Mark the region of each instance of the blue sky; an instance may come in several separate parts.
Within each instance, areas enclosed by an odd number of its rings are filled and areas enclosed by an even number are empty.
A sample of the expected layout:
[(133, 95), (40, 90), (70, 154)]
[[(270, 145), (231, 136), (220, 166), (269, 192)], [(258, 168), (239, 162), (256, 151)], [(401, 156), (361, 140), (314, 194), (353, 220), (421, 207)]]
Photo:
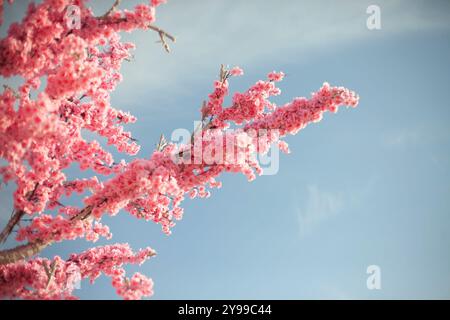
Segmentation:
[[(450, 118), (450, 3), (446, 1), (287, 1), (172, 1), (158, 10), (158, 24), (178, 37), (169, 55), (158, 45), (155, 33), (143, 32), (123, 36), (137, 44), (134, 61), (123, 66), (124, 81), (113, 95), (113, 105), (136, 115), (139, 121), (129, 128), (142, 144), (139, 157), (148, 157), (162, 132), (168, 137), (175, 128), (192, 129), (200, 105), (210, 91), (221, 63), (241, 66), (245, 72), (244, 77), (232, 79), (231, 90), (243, 90), (272, 70), (282, 70), (288, 75), (280, 85), (283, 94), (275, 100), (281, 104), (297, 96), (308, 96), (326, 81), (356, 90), (361, 98), (359, 107), (325, 115), (322, 122), (308, 126), (297, 135), (288, 138), (291, 155), (281, 154), (279, 172), (272, 176), (263, 176), (248, 184), (244, 176), (224, 174), (222, 190), (214, 190), (211, 198), (184, 201), (185, 215), (167, 238), (157, 225), (136, 220), (124, 212), (108, 221), (114, 235), (110, 242), (128, 242), (135, 249), (149, 245), (157, 250), (158, 256), (139, 268), (131, 267), (130, 271), (139, 271), (153, 278), (155, 285), (154, 299), (261, 299), (450, 298), (450, 128), (448, 122)], [(116, 299), (108, 279), (101, 278), (93, 285), (84, 282), (76, 294), (85, 299)], [(44, 252), (49, 256), (79, 252), (90, 246), (82, 240), (56, 244)], [(373, 3), (381, 7), (381, 30), (368, 30), (366, 8)], [(381, 290), (368, 290), (366, 269), (370, 264), (381, 267)], [(10, 213), (10, 187), (0, 193), (3, 205), (0, 217), (3, 223)], [(22, 3), (11, 9), (7, 7), (7, 23), (23, 14)], [(104, 12), (110, 2), (93, 0), (95, 11)]]

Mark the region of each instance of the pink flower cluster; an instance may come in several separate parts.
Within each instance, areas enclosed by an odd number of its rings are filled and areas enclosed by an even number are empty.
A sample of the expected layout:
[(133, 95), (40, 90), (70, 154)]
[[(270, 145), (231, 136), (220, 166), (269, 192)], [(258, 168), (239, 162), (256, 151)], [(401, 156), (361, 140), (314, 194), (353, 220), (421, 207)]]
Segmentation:
[(288, 134), (296, 134), (299, 130), (304, 128), (309, 122), (319, 122), (322, 118), (325, 111), (337, 112), (339, 106), (344, 106), (356, 107), (358, 103), (359, 98), (354, 92), (342, 87), (331, 87), (328, 83), (324, 83), (322, 87), (318, 92), (314, 93), (311, 99), (301, 98), (297, 98), (290, 102), (278, 108), (273, 112), (260, 119), (255, 120), (254, 122), (245, 126), (245, 130), (254, 129), (254, 130), (265, 129), (278, 129), (282, 137)]
[[(25, 81), (18, 89), (6, 88), (0, 96), (0, 156), (8, 162), (0, 167), (4, 182), (14, 181), (18, 186), (15, 196), (15, 207), (28, 213), (42, 212), (66, 179), (63, 170), (74, 162), (78, 162), (82, 169), (91, 169), (100, 174), (110, 174), (121, 168), (113, 166), (113, 156), (96, 142), (89, 142), (81, 136), (82, 130), (88, 130), (106, 138), (109, 144), (115, 146), (119, 151), (134, 155), (140, 150), (130, 132), (124, 130), (123, 125), (136, 121), (134, 116), (110, 106), (110, 94), (121, 80), (120, 68), (123, 61), (130, 58), (130, 51), (135, 46), (120, 41), (119, 31), (145, 29), (155, 20), (155, 7), (163, 1), (153, 1), (150, 5), (142, 4), (135, 7), (134, 11), (114, 11), (111, 15), (101, 18), (95, 17), (90, 9), (84, 6), (84, 1), (54, 0), (45, 0), (40, 5), (30, 4), (27, 14), (21, 23), (15, 23), (9, 28), (8, 36), (0, 41), (0, 75), (7, 77), (21, 75)], [(76, 3), (80, 8), (82, 28), (73, 30), (65, 21), (65, 11), (68, 6)], [(47, 81), (45, 87), (41, 89), (41, 80), (45, 76)], [(36, 99), (32, 99), (34, 92), (40, 90)]]
[(153, 284), (152, 280), (139, 273), (135, 273), (130, 279), (119, 276), (113, 277), (113, 285), (116, 289), (117, 294), (122, 297), (126, 300), (140, 300), (142, 297), (151, 296), (153, 295)]
[(274, 106), (268, 99), (269, 97), (279, 95), (281, 91), (270, 81), (259, 81), (244, 93), (234, 93), (232, 101), (233, 105), (223, 110), (217, 118), (217, 120), (214, 124), (221, 127), (223, 126), (225, 121), (232, 121), (238, 124), (260, 118), (263, 114), (266, 108), (273, 111)]
[[(155, 151), (149, 160), (141, 159), (132, 161), (115, 177), (108, 181), (92, 195), (85, 199), (85, 205), (94, 207), (92, 215), (99, 219), (105, 213), (116, 215), (121, 209), (125, 209), (135, 216), (161, 224), (164, 232), (170, 235), (170, 230), (182, 216), (183, 210), (180, 206), (186, 194), (190, 197), (209, 197), (208, 187), (221, 187), (215, 178), (223, 172), (242, 172), (250, 181), (263, 172), (252, 154), (256, 151), (263, 154), (275, 141), (283, 152), (289, 153), (288, 144), (279, 139), (288, 134), (294, 134), (311, 122), (319, 121), (325, 111), (336, 111), (339, 105), (356, 106), (359, 98), (352, 92), (342, 87), (330, 87), (327, 83), (309, 100), (305, 98), (296, 98), (293, 102), (277, 107), (267, 99), (274, 94), (279, 94), (280, 90), (274, 86), (274, 81), (266, 81), (259, 81), (246, 92), (238, 95), (245, 103), (248, 108), (238, 108), (234, 99), (232, 107), (224, 108), (220, 103), (217, 115), (209, 114), (216, 129), (205, 129), (194, 136), (192, 145), (182, 147), (170, 144), (161, 151)], [(209, 154), (211, 158), (218, 154), (223, 154), (226, 159), (240, 159), (243, 161), (226, 161), (222, 163), (214, 162), (203, 156), (200, 163), (193, 161), (189, 163), (173, 161), (175, 156), (181, 152), (195, 159), (196, 153)], [(231, 133), (224, 131), (230, 121), (239, 121), (244, 113), (247, 124), (240, 129)], [(225, 144), (217, 142), (227, 136), (232, 135), (238, 147), (230, 154)], [(263, 144), (257, 135), (258, 130), (274, 130), (275, 128), (280, 135), (268, 135)], [(214, 93), (210, 95), (208, 106), (217, 105), (217, 80)], [(249, 107), (253, 110), (253, 119), (247, 116)], [(224, 80), (223, 87), (227, 87), (228, 83)], [(220, 91), (220, 96), (224, 97), (225, 92)], [(196, 143), (201, 136), (201, 141)], [(259, 101), (260, 105), (254, 102)]]
[[(96, 242), (100, 236), (110, 239), (112, 236), (110, 232), (109, 227), (91, 219), (79, 220), (72, 221), (61, 215), (54, 216), (45, 214), (42, 214), (33, 218), (30, 224), (19, 229), (16, 239), (18, 241), (27, 241), (31, 242), (44, 239), (47, 241), (52, 241), (59, 242), (63, 240), (73, 240), (79, 237), (84, 237), (89, 241)], [(59, 211), (69, 211), (70, 208), (65, 207)], [(71, 211), (77, 210), (74, 207)]]
[(277, 72), (273, 71), (268, 74), (268, 77), (269, 81), (279, 82), (279, 81), (283, 80), (284, 76), (285, 76), (283, 72)]
[(57, 256), (52, 260), (38, 258), (28, 261), (22, 261), (7, 265), (0, 265), (0, 299), (9, 298), (36, 299), (74, 299), (73, 291), (82, 279), (89, 279), (92, 284), (101, 274), (111, 277), (113, 286), (119, 295), (126, 299), (139, 299), (153, 295), (153, 281), (138, 273), (134, 274), (130, 279), (125, 278), (124, 264), (141, 264), (150, 257), (156, 254), (150, 247), (133, 254), (128, 244), (116, 244), (90, 249), (80, 254), (73, 254), (65, 261)]

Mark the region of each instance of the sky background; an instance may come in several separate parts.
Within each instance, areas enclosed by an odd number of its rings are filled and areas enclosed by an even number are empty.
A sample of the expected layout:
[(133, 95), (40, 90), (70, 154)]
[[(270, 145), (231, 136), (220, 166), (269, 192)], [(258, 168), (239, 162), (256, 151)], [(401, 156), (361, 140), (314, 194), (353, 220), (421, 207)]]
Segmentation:
[[(162, 132), (168, 137), (176, 127), (192, 130), (201, 103), (208, 95), (221, 63), (243, 67), (245, 76), (231, 79), (231, 91), (242, 91), (273, 70), (283, 70), (287, 77), (279, 84), (283, 94), (274, 100), (280, 104), (299, 96), (308, 96), (326, 81), (333, 85), (349, 87), (360, 95), (360, 103), (357, 109), (342, 109), (336, 114), (327, 114), (320, 123), (312, 124), (295, 136), (287, 138), (292, 154), (280, 154), (279, 172), (275, 175), (259, 177), (250, 184), (243, 175), (224, 174), (221, 178), (223, 189), (214, 189), (210, 199), (184, 200), (185, 215), (168, 238), (155, 223), (139, 221), (124, 212), (113, 218), (106, 218), (114, 235), (111, 241), (101, 240), (96, 244), (127, 242), (135, 249), (151, 245), (159, 254), (140, 267), (128, 267), (129, 272), (139, 271), (151, 277), (155, 283), (153, 299), (349, 299), (450, 298), (450, 99), (450, 1), (266, 1), (190, 1), (172, 0), (157, 10), (157, 24), (178, 37), (171, 54), (166, 54), (156, 41), (158, 36), (151, 31), (126, 34), (122, 38), (136, 42), (135, 60), (122, 66), (124, 81), (113, 94), (112, 102), (115, 107), (131, 111), (139, 120), (129, 128), (142, 145), (139, 157), (149, 157)], [(83, 281), (82, 288), (74, 293), (84, 299), (117, 299), (108, 278), (102, 277), (93, 286)], [(65, 258), (70, 252), (80, 252), (92, 245), (83, 241), (73, 241), (53, 245), (43, 253), (47, 256), (60, 255)], [(0, 192), (0, 223), (4, 225), (11, 211), (12, 185)], [(371, 3), (381, 7), (381, 30), (368, 30), (366, 9)], [(366, 285), (368, 265), (378, 265), (381, 269), (381, 290), (368, 290)], [(7, 24), (23, 16), (25, 1), (19, 1), (12, 7), (6, 6), (6, 20), (0, 32), (4, 37)], [(113, 1), (92, 1), (95, 12), (104, 13)], [(121, 8), (130, 7), (138, 1), (125, 1)], [(68, 174), (79, 175), (74, 168)], [(2, 83), (15, 82), (2, 79)]]

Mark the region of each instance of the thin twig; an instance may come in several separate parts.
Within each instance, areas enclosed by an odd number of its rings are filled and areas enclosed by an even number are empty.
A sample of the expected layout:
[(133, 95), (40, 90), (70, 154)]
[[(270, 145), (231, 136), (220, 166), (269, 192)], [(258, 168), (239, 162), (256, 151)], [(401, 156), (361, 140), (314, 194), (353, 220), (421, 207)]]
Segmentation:
[(166, 52), (170, 53), (170, 48), (165, 39), (166, 38), (167, 38), (173, 42), (175, 43), (176, 42), (176, 38), (170, 34), (158, 27), (154, 25), (149, 25), (148, 28), (155, 31), (159, 34), (160, 40)]
[(163, 134), (161, 134), (158, 144), (156, 146), (156, 150), (159, 151), (163, 151), (164, 149), (167, 145), (168, 144), (166, 139), (165, 138)]
[[(166, 52), (170, 53), (170, 48), (167, 42), (166, 43), (166, 38), (170, 40), (175, 43), (176, 42), (176, 38), (172, 35), (160, 28), (154, 25), (150, 24), (149, 23), (148, 28), (155, 31), (159, 34), (160, 40)], [(120, 4), (120, 0), (116, 0), (112, 7), (103, 15), (96, 18), (102, 20), (104, 20), (103, 24), (114, 24), (124, 22), (128, 21), (125, 17), (121, 17), (116, 19), (115, 18), (111, 19), (107, 19), (114, 10), (116, 10), (117, 6)]]
[(48, 278), (45, 290), (47, 290), (54, 276), (56, 269), (56, 260), (55, 260), (51, 263), (50, 268), (50, 270), (45, 262), (44, 261), (43, 265)]
[(107, 17), (117, 9), (117, 8), (120, 4), (121, 0), (115, 0), (114, 4), (113, 5), (105, 14), (100, 17), (102, 19), (106, 18)]

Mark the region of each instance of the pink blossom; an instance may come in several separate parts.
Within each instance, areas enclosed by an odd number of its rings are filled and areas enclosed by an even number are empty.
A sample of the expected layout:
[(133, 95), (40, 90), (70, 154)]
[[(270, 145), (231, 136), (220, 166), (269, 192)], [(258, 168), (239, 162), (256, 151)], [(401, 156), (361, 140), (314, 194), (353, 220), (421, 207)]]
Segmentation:
[(38, 258), (28, 261), (22, 261), (6, 265), (0, 265), (0, 298), (48, 299), (66, 299), (75, 298), (72, 294), (77, 282), (86, 278), (93, 282), (102, 274), (111, 277), (113, 285), (116, 289), (118, 294), (127, 299), (138, 299), (151, 296), (153, 292), (153, 281), (138, 273), (134, 274), (130, 280), (125, 277), (124, 264), (141, 264), (156, 253), (150, 248), (144, 249), (134, 254), (126, 243), (114, 245), (92, 248), (78, 255), (72, 254), (66, 261), (57, 256), (52, 260)]
[[(229, 106), (225, 104), (229, 91), (229, 77), (244, 74), (238, 66), (228, 70), (222, 69), (220, 79), (213, 82), (213, 87), (201, 109), (202, 125), (187, 145), (165, 144), (145, 158), (135, 158), (129, 161), (116, 161), (110, 151), (96, 140), (85, 138), (84, 132), (99, 136), (118, 151), (135, 156), (140, 148), (135, 138), (123, 126), (137, 121), (134, 116), (113, 106), (110, 96), (122, 79), (120, 72), (122, 63), (130, 58), (134, 45), (120, 40), (121, 31), (148, 30), (155, 20), (155, 7), (166, 1), (156, 0), (135, 6), (133, 10), (115, 10), (102, 17), (96, 17), (83, 1), (78, 1), (83, 23), (81, 29), (70, 29), (64, 22), (64, 10), (72, 0), (44, 0), (30, 6), (24, 19), (8, 28), (8, 36), (0, 40), (0, 76), (7, 77), (20, 76), (24, 81), (16, 89), (7, 87), (0, 94), (0, 175), (3, 182), (15, 184), (13, 216), (19, 216), (18, 221), (11, 220), (14, 227), (24, 216), (30, 221), (19, 224), (16, 240), (36, 247), (49, 245), (55, 242), (80, 238), (94, 242), (101, 237), (108, 239), (112, 236), (107, 225), (100, 223), (104, 215), (115, 216), (123, 210), (135, 217), (159, 224), (164, 233), (169, 234), (184, 214), (182, 205), (185, 198), (209, 198), (212, 189), (222, 187), (218, 177), (225, 172), (242, 173), (250, 182), (264, 172), (254, 155), (267, 153), (272, 144), (276, 143), (283, 152), (290, 152), (287, 143), (280, 139), (289, 134), (296, 134), (310, 123), (319, 122), (326, 111), (337, 112), (340, 106), (356, 107), (358, 100), (357, 94), (343, 87), (333, 87), (326, 83), (309, 98), (297, 98), (279, 106), (270, 100), (282, 92), (276, 85), (284, 78), (283, 72), (270, 72), (267, 80), (260, 80), (246, 90), (232, 94)], [(138, 273), (127, 279), (122, 265), (129, 263), (140, 264), (156, 253), (149, 247), (134, 254), (127, 244), (91, 248), (80, 254), (72, 254), (66, 261), (59, 257), (48, 259), (37, 257), (26, 260), (15, 254), (22, 247), (0, 251), (0, 298), (51, 299), (73, 299), (71, 284), (77, 274), (92, 281), (102, 274), (111, 277), (116, 292), (126, 299), (136, 299), (153, 295), (153, 281)], [(65, 171), (75, 164), (92, 177), (69, 180)], [(75, 193), (84, 195), (82, 206), (68, 206), (63, 204), (65, 197), (71, 197)], [(226, 148), (228, 139), (234, 143), (232, 150)], [(178, 161), (181, 155), (191, 161)], [(0, 15), (4, 1), (0, 0)], [(271, 132), (263, 137), (259, 132)], [(196, 162), (198, 154), (204, 155)]]
[(279, 147), (281, 151), (287, 154), (290, 153), (289, 147), (287, 143), (284, 141), (280, 140), (278, 143), (278, 147)]
[(166, 0), (151, 0), (151, 5), (155, 7), (161, 5), (159, 4), (164, 4), (168, 1)]
[(235, 67), (230, 70), (230, 74), (233, 76), (240, 76), (244, 74), (243, 70), (239, 67), (237, 66)]
[(283, 72), (277, 72), (273, 71), (268, 74), (268, 79), (271, 81), (278, 82), (282, 80), (284, 80), (283, 79), (285, 75)]

